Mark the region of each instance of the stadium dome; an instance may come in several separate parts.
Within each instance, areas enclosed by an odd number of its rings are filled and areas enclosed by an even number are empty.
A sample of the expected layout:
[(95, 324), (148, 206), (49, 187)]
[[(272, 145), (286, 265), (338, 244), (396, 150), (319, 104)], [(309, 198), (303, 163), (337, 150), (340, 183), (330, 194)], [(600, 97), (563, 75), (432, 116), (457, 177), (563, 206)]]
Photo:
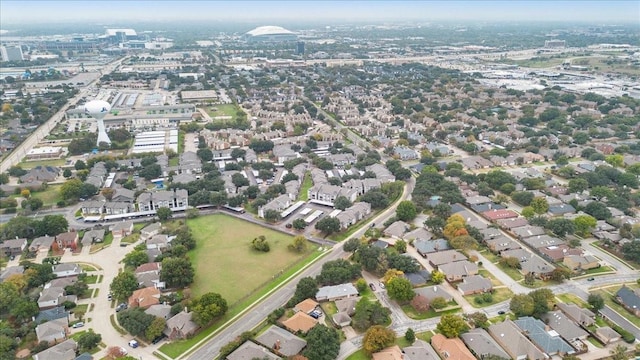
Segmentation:
[(289, 30), (278, 26), (262, 26), (254, 29), (250, 31), (245, 34), (245, 40), (252, 42), (264, 42), (289, 41), (293, 41), (297, 40), (297, 35)]

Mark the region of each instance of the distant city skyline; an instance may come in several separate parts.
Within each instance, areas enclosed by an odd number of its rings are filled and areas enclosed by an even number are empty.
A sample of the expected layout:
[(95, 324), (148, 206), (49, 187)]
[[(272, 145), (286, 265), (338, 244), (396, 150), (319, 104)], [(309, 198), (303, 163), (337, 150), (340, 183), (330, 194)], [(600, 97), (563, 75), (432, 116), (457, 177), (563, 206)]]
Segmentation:
[(402, 20), (411, 21), (563, 21), (573, 22), (578, 21), (604, 23), (640, 23), (640, 1), (449, 1), (233, 1), (86, 1), (57, 1), (1, 0), (0, 5), (0, 24), (41, 23), (57, 23), (71, 21), (82, 23), (94, 21), (112, 22), (159, 21), (174, 20), (197, 21), (207, 20), (224, 22), (237, 21), (260, 21), (271, 24), (278, 21), (294, 21), (298, 20), (335, 22), (392, 21)]

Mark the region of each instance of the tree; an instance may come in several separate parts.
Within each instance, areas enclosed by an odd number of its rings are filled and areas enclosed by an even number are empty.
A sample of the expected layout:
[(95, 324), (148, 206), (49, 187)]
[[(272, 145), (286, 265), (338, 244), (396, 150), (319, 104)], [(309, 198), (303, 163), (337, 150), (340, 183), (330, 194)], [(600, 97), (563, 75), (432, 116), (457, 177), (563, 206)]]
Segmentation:
[(457, 315), (451, 314), (446, 314), (441, 317), (439, 324), (438, 322), (437, 328), (441, 334), (448, 338), (455, 338), (469, 329), (463, 318)]
[(436, 284), (441, 284), (445, 279), (445, 274), (437, 270), (436, 270), (432, 272), (431, 277), (431, 281)]
[(476, 312), (474, 313), (468, 314), (467, 317), (471, 322), (475, 328), (485, 328), (485, 330), (488, 326), (488, 319), (487, 315), (483, 312)]
[(445, 308), (447, 306), (447, 302), (445, 298), (443, 297), (437, 297), (433, 298), (430, 304), (430, 306), (437, 310)]
[(310, 360), (333, 360), (337, 358), (340, 350), (340, 339), (337, 331), (333, 328), (331, 328), (318, 324), (309, 331), (306, 338), (307, 345), (303, 355)]
[(289, 244), (288, 247), (289, 250), (299, 253), (303, 253), (307, 251), (308, 245), (308, 241), (304, 236), (300, 235), (295, 237), (294, 238), (292, 244)]
[(415, 206), (412, 201), (407, 200), (400, 202), (396, 210), (396, 217), (402, 221), (409, 222), (415, 218), (417, 214), (417, 210)]
[(204, 326), (208, 324), (216, 318), (225, 314), (228, 309), (227, 301), (219, 294), (210, 292), (204, 294), (199, 298), (194, 300), (191, 307), (193, 312), (192, 318), (194, 322), (200, 326)]
[(584, 212), (592, 216), (598, 220), (605, 220), (611, 217), (611, 212), (603, 202), (593, 201), (586, 205)]
[(560, 281), (571, 278), (571, 274), (572, 274), (570, 270), (562, 267), (556, 267), (552, 272), (550, 276), (551, 279), (555, 281)]
[(269, 252), (270, 250), (270, 246), (264, 235), (260, 235), (259, 237), (253, 239), (251, 244), (253, 249), (262, 252)]
[(614, 167), (623, 167), (624, 163), (624, 159), (622, 154), (613, 154), (605, 157), (605, 161), (609, 164)]
[(407, 302), (411, 300), (415, 295), (411, 282), (407, 279), (403, 277), (397, 277), (390, 280), (387, 284), (387, 290), (389, 297), (396, 300), (400, 302)]
[(213, 158), (213, 154), (211, 150), (207, 148), (200, 148), (202, 149), (198, 149), (196, 153), (198, 157), (203, 161), (201, 162), (210, 162)]
[(278, 221), (281, 219), (281, 215), (280, 212), (274, 209), (269, 209), (265, 211), (264, 212), (264, 219), (268, 221), (273, 223)]
[(302, 278), (297, 284), (295, 292), (288, 304), (289, 307), (293, 307), (294, 305), (308, 298), (314, 298), (318, 291), (318, 284), (316, 280), (311, 277)]
[(68, 179), (69, 178), (72, 176), (72, 172), (71, 169), (67, 168), (63, 170), (63, 176)]
[(125, 255), (123, 262), (126, 265), (135, 268), (150, 261), (149, 258), (145, 250), (135, 250)]
[(160, 277), (162, 281), (165, 281), (168, 287), (179, 287), (179, 288), (187, 286), (193, 282), (194, 274), (193, 266), (187, 258), (176, 258), (170, 257), (162, 259), (162, 267), (160, 271)]
[(398, 253), (402, 254), (406, 253), (407, 245), (407, 243), (403, 240), (399, 240), (395, 243), (394, 247)]
[(377, 301), (370, 301), (364, 298), (362, 298), (356, 303), (355, 312), (352, 318), (353, 320), (353, 327), (359, 331), (364, 331), (372, 326), (385, 324), (389, 322), (390, 310), (384, 307)]
[(318, 282), (325, 285), (335, 285), (351, 281), (360, 276), (361, 268), (359, 264), (355, 264), (343, 259), (336, 259), (338, 260), (329, 261), (323, 264), (321, 272), (317, 277)]
[(533, 313), (534, 309), (534, 304), (533, 299), (529, 295), (523, 294), (517, 294), (512, 297), (510, 304), (510, 309), (515, 315), (519, 317), (524, 316), (529, 316)]
[(14, 319), (17, 324), (21, 324), (25, 322), (30, 321), (32, 317), (38, 314), (39, 310), (37, 303), (30, 300), (26, 298), (21, 298), (13, 303), (9, 312)]
[(156, 213), (160, 221), (166, 221), (172, 217), (172, 212), (170, 208), (166, 207), (161, 207), (157, 209)]
[(622, 253), (625, 259), (634, 260), (632, 261), (640, 262), (640, 241), (636, 240), (635, 241), (631, 241), (624, 244), (621, 246)]
[(528, 296), (532, 299), (534, 306), (533, 311), (531, 315), (538, 318), (548, 311), (552, 308), (555, 297), (553, 293), (550, 289), (543, 288), (529, 292)]
[(574, 233), (576, 228), (574, 222), (568, 219), (560, 218), (556, 218), (558, 219), (553, 219), (547, 222), (546, 228), (550, 230), (555, 234), (560, 237), (564, 237), (566, 235)]
[(569, 180), (568, 185), (568, 189), (570, 193), (581, 193), (589, 188), (589, 184), (586, 179), (580, 178), (576, 178), (574, 179)]
[(110, 290), (114, 298), (118, 301), (124, 301), (130, 297), (133, 292), (137, 289), (139, 285), (137, 280), (134, 274), (128, 271), (125, 271), (118, 274), (113, 280), (110, 286)]
[(295, 219), (292, 223), (292, 227), (297, 230), (303, 230), (306, 226), (307, 225), (304, 219), (300, 218), (299, 219)]
[(576, 231), (580, 236), (584, 237), (588, 236), (591, 230), (595, 228), (597, 224), (597, 220), (593, 217), (589, 215), (579, 215), (574, 220)]
[(604, 300), (602, 296), (598, 294), (589, 294), (587, 301), (588, 303), (594, 311), (598, 311), (603, 308), (605, 304)]
[(75, 200), (81, 197), (82, 189), (83, 182), (79, 179), (70, 179), (63, 184), (60, 189), (60, 194), (63, 199), (68, 199)]
[(353, 237), (345, 242), (343, 246), (343, 250), (346, 252), (350, 252), (352, 253), (356, 251), (359, 247), (361, 244), (360, 240), (357, 238)]
[(536, 197), (531, 201), (530, 205), (537, 214), (544, 214), (548, 211), (549, 207), (548, 201), (543, 197)]
[(630, 358), (627, 356), (627, 352), (629, 351), (626, 346), (619, 344), (614, 349), (610, 350), (611, 358), (609, 359), (614, 360), (626, 360)]
[(144, 337), (145, 333), (147, 329), (155, 319), (155, 316), (145, 313), (143, 309), (139, 308), (134, 308), (125, 310), (118, 313), (117, 316), (118, 323), (132, 335)]
[(380, 325), (376, 325), (368, 329), (364, 336), (363, 341), (363, 348), (367, 354), (371, 354), (379, 351), (383, 349), (392, 345), (395, 341), (395, 332), (392, 330)]
[(316, 223), (315, 228), (315, 229), (319, 230), (323, 232), (327, 235), (329, 235), (335, 232), (339, 232), (341, 228), (340, 222), (337, 218), (333, 217), (324, 217)]
[(413, 344), (413, 343), (416, 339), (415, 333), (413, 329), (409, 327), (405, 333), (405, 339), (410, 343), (408, 344)]
[(457, 236), (450, 240), (450, 245), (455, 249), (460, 249), (464, 251), (468, 250), (477, 249), (478, 245), (477, 241), (472, 237), (468, 235), (463, 235), (461, 236)]
[(84, 161), (80, 160), (77, 160), (74, 165), (75, 170), (82, 170), (86, 169), (86, 165)]
[(523, 206), (529, 206), (535, 195), (531, 192), (525, 191), (516, 191), (511, 194), (511, 196), (512, 200), (517, 203)]
[(335, 209), (344, 210), (352, 205), (351, 201), (347, 198), (344, 196), (339, 196), (335, 199), (334, 204)]
[(102, 339), (101, 335), (94, 333), (92, 329), (89, 329), (89, 331), (82, 333), (77, 339), (77, 343), (80, 353), (84, 352), (88, 352), (95, 348), (101, 341)]

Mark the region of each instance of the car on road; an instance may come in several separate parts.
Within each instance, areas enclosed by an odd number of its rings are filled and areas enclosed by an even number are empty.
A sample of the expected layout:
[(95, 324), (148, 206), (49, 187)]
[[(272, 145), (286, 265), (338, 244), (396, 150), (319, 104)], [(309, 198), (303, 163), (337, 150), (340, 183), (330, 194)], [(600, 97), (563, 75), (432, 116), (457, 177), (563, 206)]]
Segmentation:
[(373, 283), (369, 283), (369, 287), (370, 287), (372, 291), (375, 291), (376, 289), (374, 284)]
[(74, 324), (73, 323), (72, 328), (79, 328), (84, 326), (84, 322), (78, 322)]
[(108, 300), (112, 300), (112, 293), (108, 293)]
[(596, 279), (593, 277), (591, 277), (586, 280), (588, 281), (593, 281)]
[(501, 315), (505, 314), (505, 311), (501, 311), (503, 310), (497, 312), (499, 313), (497, 314)]
[(385, 286), (383, 282), (379, 282), (379, 285), (381, 289), (385, 289)]

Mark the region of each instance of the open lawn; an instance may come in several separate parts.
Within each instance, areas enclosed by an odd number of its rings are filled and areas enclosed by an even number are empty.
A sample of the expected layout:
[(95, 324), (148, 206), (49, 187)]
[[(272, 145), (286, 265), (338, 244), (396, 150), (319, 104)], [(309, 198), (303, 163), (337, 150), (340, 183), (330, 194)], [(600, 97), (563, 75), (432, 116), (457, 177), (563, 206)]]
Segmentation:
[(517, 269), (512, 268), (499, 263), (495, 264), (505, 273), (513, 279), (517, 281), (523, 280), (525, 278), (524, 277), (521, 272)]
[(580, 307), (585, 308), (589, 308), (589, 305), (582, 300), (582, 299), (577, 296), (573, 294), (567, 293), (563, 294), (559, 294), (555, 296), (562, 301), (564, 303), (572, 303), (579, 306)]
[(478, 272), (478, 274), (486, 278), (490, 279), (493, 286), (495, 287), (503, 285), (500, 281), (495, 278), (493, 274), (491, 274), (488, 270), (484, 269), (480, 269)]
[[(197, 242), (196, 249), (188, 254), (196, 271), (195, 280), (191, 287), (195, 297), (211, 291), (219, 293), (227, 300), (229, 304), (233, 304), (272, 280), (291, 265), (304, 258), (308, 254), (299, 254), (289, 251), (287, 247), (292, 241), (293, 237), (223, 214), (216, 214), (192, 219), (187, 221)], [(257, 252), (251, 248), (251, 241), (261, 235), (265, 236), (271, 248), (267, 253)], [(309, 250), (316, 249), (310, 243)]]
[(206, 110), (209, 115), (215, 120), (216, 117), (223, 116), (229, 116), (232, 118), (224, 120), (235, 120), (236, 114), (239, 109), (235, 104), (218, 104), (207, 108)]
[(609, 288), (604, 290), (599, 290), (592, 292), (601, 295), (605, 301), (606, 306), (607, 305), (617, 312), (622, 316), (640, 328), (640, 318), (634, 315), (627, 310), (622, 306), (614, 301), (613, 298), (615, 294), (620, 287), (613, 288)]
[(30, 195), (43, 201), (43, 206), (49, 206), (54, 205), (60, 200), (62, 200), (60, 196), (60, 189), (63, 184), (57, 184), (53, 185), (49, 185), (46, 190), (39, 192), (34, 192)]
[(579, 275), (575, 276), (577, 277), (581, 277), (591, 275), (606, 274), (615, 272), (616, 271), (612, 268), (608, 266), (600, 266), (600, 267), (587, 270), (583, 273)]
[(313, 183), (309, 172), (305, 172), (304, 178), (300, 189), (297, 201), (307, 201), (308, 199), (308, 189), (310, 189), (313, 185)]
[(33, 168), (37, 166), (54, 166), (59, 167), (65, 165), (66, 160), (63, 158), (59, 159), (40, 160), (28, 161), (24, 161), (18, 164), (18, 165), (24, 169), (29, 169)]
[(111, 245), (113, 241), (113, 234), (110, 232), (104, 236), (104, 241), (99, 243), (95, 243), (91, 245), (90, 253), (92, 253), (103, 249)]
[(476, 302), (476, 298), (482, 299), (483, 294), (473, 295), (468, 295), (463, 297), (474, 307), (480, 308), (496, 304), (504, 301), (511, 298), (513, 294), (509, 289), (505, 287), (506, 288), (502, 288), (494, 289), (492, 296), (492, 301), (488, 302), (483, 301), (480, 303)]
[(419, 312), (414, 309), (410, 304), (402, 305), (401, 308), (409, 318), (416, 320), (422, 320), (430, 318), (437, 317), (447, 314), (451, 314), (459, 312), (460, 308), (454, 300), (448, 303), (448, 307), (440, 311), (436, 311), (432, 308), (431, 308), (425, 312)]

